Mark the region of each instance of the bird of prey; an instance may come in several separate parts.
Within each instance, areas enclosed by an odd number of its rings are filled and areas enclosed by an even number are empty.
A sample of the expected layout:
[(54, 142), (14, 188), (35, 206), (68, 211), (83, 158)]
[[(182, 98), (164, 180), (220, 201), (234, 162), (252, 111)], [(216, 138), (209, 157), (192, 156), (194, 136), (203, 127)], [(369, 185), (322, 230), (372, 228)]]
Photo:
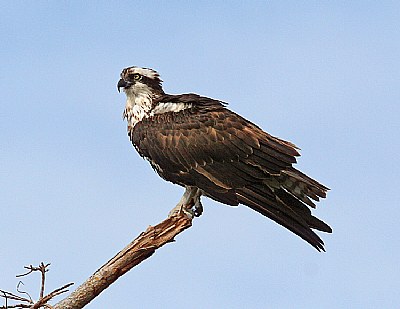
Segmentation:
[(185, 188), (185, 193), (173, 211), (183, 211), (199, 217), (203, 209), (200, 200), (202, 195), (227, 205), (245, 205), (278, 223), (305, 240), (319, 251), (324, 250), (323, 240), (311, 229), (332, 233), (331, 228), (321, 220), (312, 215), (309, 207), (316, 208), (313, 202), (325, 197), (328, 188), (293, 167), (299, 152), (295, 145), (266, 133), (258, 126), (227, 108), (225, 102), (191, 93), (175, 95), (165, 94), (159, 74), (152, 69), (133, 66), (123, 69), (117, 85), (118, 91), (122, 88), (127, 98), (123, 116), (127, 121), (128, 136), (138, 153), (149, 162), (155, 171), (164, 179)]

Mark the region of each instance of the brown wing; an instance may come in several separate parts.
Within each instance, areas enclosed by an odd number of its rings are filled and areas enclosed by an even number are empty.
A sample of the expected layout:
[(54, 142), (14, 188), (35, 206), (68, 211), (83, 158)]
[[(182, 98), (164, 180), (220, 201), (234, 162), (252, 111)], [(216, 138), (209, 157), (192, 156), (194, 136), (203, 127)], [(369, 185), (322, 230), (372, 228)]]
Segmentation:
[(301, 237), (319, 250), (323, 249), (323, 241), (310, 229), (312, 228), (331, 233), (330, 227), (312, 215), (306, 204), (314, 206), (310, 199), (318, 200), (318, 197), (324, 197), (327, 188), (292, 167), (298, 155), (297, 148), (292, 143), (281, 140), (268, 134), (255, 125), (221, 105), (218, 101), (203, 98), (206, 103), (197, 102), (193, 107), (177, 113), (165, 113), (146, 119), (139, 123), (129, 132), (131, 140), (140, 154), (148, 159), (160, 176), (169, 181), (182, 185), (196, 186), (203, 190), (207, 196), (229, 205), (244, 204), (277, 222)]

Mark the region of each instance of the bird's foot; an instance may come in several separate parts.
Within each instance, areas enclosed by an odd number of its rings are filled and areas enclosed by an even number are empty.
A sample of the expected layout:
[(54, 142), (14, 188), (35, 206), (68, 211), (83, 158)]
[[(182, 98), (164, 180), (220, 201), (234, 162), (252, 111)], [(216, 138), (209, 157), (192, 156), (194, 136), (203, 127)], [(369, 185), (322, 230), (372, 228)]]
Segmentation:
[(178, 215), (178, 214), (183, 213), (189, 217), (189, 218), (193, 218), (195, 215), (194, 210), (193, 212), (192, 208), (188, 208), (187, 206), (178, 204), (178, 205), (173, 208), (169, 213), (168, 217), (172, 217)]
[(196, 217), (200, 217), (202, 215), (203, 211), (203, 206), (200, 200), (200, 196), (198, 200), (194, 205), (193, 208), (192, 208), (194, 212), (194, 216)]
[(186, 187), (185, 192), (178, 204), (170, 211), (168, 216), (171, 217), (178, 214), (182, 212), (186, 214), (189, 218), (198, 217), (203, 213), (203, 207), (200, 200), (201, 193), (199, 188), (194, 187)]

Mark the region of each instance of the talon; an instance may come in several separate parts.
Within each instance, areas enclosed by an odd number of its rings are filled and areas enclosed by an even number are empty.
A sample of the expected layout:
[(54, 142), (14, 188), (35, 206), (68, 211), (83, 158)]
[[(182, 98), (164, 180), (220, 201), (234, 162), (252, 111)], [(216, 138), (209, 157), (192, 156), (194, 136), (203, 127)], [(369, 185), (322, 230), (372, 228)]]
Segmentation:
[(198, 217), (203, 213), (203, 207), (200, 200), (201, 190), (196, 187), (186, 187), (185, 192), (178, 204), (170, 211), (168, 217), (171, 217), (178, 214), (182, 212), (186, 214), (189, 218)]
[(198, 204), (197, 202), (194, 206), (194, 216), (196, 217), (200, 217), (202, 215), (203, 211), (203, 207), (199, 199)]
[(186, 215), (190, 218), (192, 219), (195, 215), (196, 216), (195, 212), (190, 208), (185, 207), (184, 205), (179, 205), (179, 204), (171, 210), (168, 215), (169, 218), (180, 214), (180, 213), (184, 213)]

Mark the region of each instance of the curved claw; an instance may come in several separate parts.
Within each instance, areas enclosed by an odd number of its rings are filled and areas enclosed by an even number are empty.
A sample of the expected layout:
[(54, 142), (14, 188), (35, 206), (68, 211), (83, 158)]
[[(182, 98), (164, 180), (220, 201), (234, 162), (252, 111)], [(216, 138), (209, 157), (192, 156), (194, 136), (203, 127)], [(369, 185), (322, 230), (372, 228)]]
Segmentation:
[(195, 203), (194, 207), (193, 205), (194, 211), (194, 216), (196, 217), (200, 217), (202, 214), (204, 209), (202, 204), (200, 200), (200, 198), (197, 203)]
[(201, 190), (196, 187), (192, 187), (188, 186), (185, 191), (181, 199), (177, 205), (169, 213), (169, 217), (170, 217), (179, 213), (182, 212), (191, 218), (195, 217), (199, 217), (203, 212), (203, 207), (200, 200)]

